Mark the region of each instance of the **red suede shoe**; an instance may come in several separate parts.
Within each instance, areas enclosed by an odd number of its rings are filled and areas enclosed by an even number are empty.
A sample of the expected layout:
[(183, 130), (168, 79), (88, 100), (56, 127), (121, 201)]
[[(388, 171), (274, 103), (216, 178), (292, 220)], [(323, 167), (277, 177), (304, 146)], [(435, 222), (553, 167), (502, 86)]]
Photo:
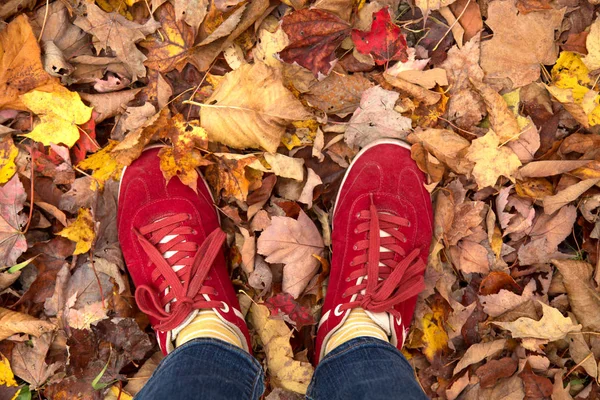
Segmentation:
[(411, 158), (410, 146), (398, 140), (384, 139), (375, 142), (362, 149), (354, 159), (343, 180), (333, 212), (333, 229), (332, 233), (333, 251), (329, 282), (316, 342), (315, 364), (323, 358), (327, 341), (343, 323), (353, 308), (363, 308), (371, 318), (387, 332), (391, 343), (401, 349), (415, 309), (417, 296), (424, 288), (424, 276), (432, 233), (432, 208), (429, 194), (425, 188), (425, 177)]
[(139, 308), (147, 314), (156, 333), (159, 345), (165, 355), (174, 349), (173, 343), (177, 333), (191, 321), (199, 309), (211, 309), (239, 335), (247, 352), (251, 348), (247, 327), (230, 279), (222, 248), (226, 235), (220, 228), (219, 220), (210, 191), (202, 177), (198, 179), (198, 194), (175, 177), (167, 184), (159, 168), (158, 147), (145, 150), (142, 156), (123, 171), (119, 192), (118, 211), (118, 235), (128, 270), (136, 287), (135, 298)]

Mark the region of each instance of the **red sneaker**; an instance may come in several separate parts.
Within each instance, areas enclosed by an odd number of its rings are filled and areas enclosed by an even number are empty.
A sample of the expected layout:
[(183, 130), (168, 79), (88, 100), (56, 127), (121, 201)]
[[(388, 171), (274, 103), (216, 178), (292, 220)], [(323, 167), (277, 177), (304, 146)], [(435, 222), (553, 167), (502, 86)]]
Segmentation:
[(210, 191), (202, 177), (198, 179), (198, 194), (174, 177), (167, 185), (159, 167), (158, 148), (151, 148), (143, 152), (141, 157), (123, 171), (119, 192), (118, 211), (118, 235), (128, 270), (136, 287), (135, 298), (139, 308), (147, 314), (156, 333), (159, 346), (165, 355), (174, 349), (173, 343), (177, 333), (193, 319), (199, 309), (211, 309), (239, 335), (247, 352), (251, 348), (247, 327), (230, 279), (222, 248), (226, 235), (220, 228), (219, 220)]
[(411, 158), (410, 146), (398, 140), (385, 139), (377, 141), (362, 149), (354, 159), (343, 179), (333, 213), (333, 254), (328, 287), (317, 336), (315, 364), (323, 357), (327, 341), (343, 323), (352, 308), (363, 308), (371, 318), (387, 332), (391, 343), (401, 349), (415, 309), (417, 296), (424, 288), (424, 276), (432, 233), (432, 209), (430, 197), (424, 186), (426, 178)]

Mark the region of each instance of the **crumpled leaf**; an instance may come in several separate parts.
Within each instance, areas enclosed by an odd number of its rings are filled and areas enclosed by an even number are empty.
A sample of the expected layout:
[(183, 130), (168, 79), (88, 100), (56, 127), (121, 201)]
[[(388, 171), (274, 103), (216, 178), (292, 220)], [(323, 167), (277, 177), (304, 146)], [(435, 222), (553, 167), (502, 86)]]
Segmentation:
[(247, 156), (243, 156), (230, 154), (226, 154), (213, 157), (216, 161), (215, 165), (210, 165), (206, 170), (205, 176), (210, 185), (215, 189), (217, 193), (221, 193), (225, 197), (232, 196), (240, 200), (245, 201), (247, 197), (251, 183), (251, 179), (246, 168), (257, 160), (255, 156), (251, 155)]
[(0, 33), (0, 110), (9, 108), (26, 109), (19, 99), (20, 95), (48, 83), (55, 83), (56, 79), (47, 74), (43, 67), (40, 56), (40, 49), (26, 15), (19, 15), (4, 29)]
[(276, 387), (280, 387), (295, 392), (305, 394), (313, 374), (314, 369), (310, 363), (294, 360), (294, 355), (291, 346), (289, 342), (292, 332), (283, 320), (278, 320), (269, 318), (269, 311), (266, 306), (255, 303), (253, 303), (250, 310), (250, 316), (252, 323), (256, 330), (265, 349), (267, 360), (267, 372), (272, 384)]
[(600, 310), (600, 297), (592, 282), (592, 275), (593, 269), (591, 265), (583, 261), (571, 260), (551, 260), (561, 274), (563, 279), (563, 283), (566, 289), (571, 308), (578, 320), (584, 327), (596, 331), (600, 330), (600, 313), (596, 312)]
[(515, 114), (510, 110), (504, 98), (489, 86), (485, 84), (475, 81), (470, 82), (481, 96), (486, 107), (492, 128), (497, 135), (501, 143), (517, 139), (521, 131)]
[(57, 329), (55, 325), (47, 321), (40, 320), (27, 314), (12, 311), (8, 309), (0, 307), (0, 340), (3, 340), (17, 333), (24, 333), (38, 337), (43, 334)]
[(545, 339), (551, 341), (563, 339), (568, 333), (581, 331), (582, 325), (575, 325), (569, 317), (564, 317), (556, 308), (549, 306), (539, 300), (538, 302), (543, 308), (543, 317), (538, 321), (524, 317), (518, 319), (512, 322), (503, 322), (493, 321), (492, 323), (506, 330), (510, 331), (513, 338), (528, 338)]
[(57, 234), (70, 240), (76, 243), (76, 247), (74, 253), (74, 255), (86, 253), (90, 250), (95, 237), (94, 221), (90, 210), (85, 208), (79, 208), (78, 215), (76, 220)]
[(311, 115), (283, 84), (276, 70), (261, 63), (247, 64), (227, 74), (201, 108), (201, 126), (207, 130), (210, 140), (219, 142), (236, 148), (261, 147), (270, 152), (275, 153), (285, 130), (285, 125), (290, 122), (308, 119)]
[(46, 355), (50, 347), (52, 340), (52, 335), (48, 333), (36, 338), (31, 338), (32, 346), (28, 345), (26, 342), (18, 343), (13, 350), (11, 363), (15, 374), (25, 381), (31, 384), (30, 389), (35, 390), (44, 384), (62, 365), (58, 362), (48, 365), (45, 361)]
[(353, 112), (358, 108), (363, 92), (374, 85), (362, 74), (358, 73), (350, 75), (339, 73), (336, 70), (326, 78), (311, 86), (309, 92), (304, 95), (304, 97), (310, 105), (324, 111), (328, 114), (334, 114), (343, 117)]
[(505, 146), (500, 146), (500, 139), (494, 131), (490, 130), (486, 135), (473, 141), (465, 157), (475, 164), (472, 173), (479, 187), (494, 186), (497, 180), (500, 176), (505, 176), (514, 182), (514, 176), (521, 164), (520, 160), (512, 150)]
[(284, 321), (291, 322), (298, 331), (304, 326), (316, 324), (310, 309), (296, 302), (292, 296), (288, 293), (280, 293), (271, 297), (265, 301), (265, 304), (269, 310), (272, 319), (277, 319), (282, 313)]
[(417, 129), (412, 133), (407, 138), (410, 143), (421, 143), (425, 149), (455, 172), (461, 174), (468, 174), (473, 168), (473, 163), (465, 157), (470, 145), (469, 141), (454, 132), (450, 130), (428, 128), (430, 129)]
[(410, 130), (412, 124), (410, 119), (402, 115), (394, 110), (395, 103), (399, 96), (397, 92), (389, 91), (384, 89), (380, 86), (375, 86), (363, 92), (360, 103), (360, 107), (356, 110), (350, 120), (344, 136), (345, 142), (351, 147), (363, 147), (376, 140), (384, 137), (391, 138), (404, 139)]
[(15, 264), (17, 259), (23, 252), (27, 250), (27, 243), (24, 235), (21, 231), (21, 227), (25, 224), (26, 216), (20, 215), (26, 198), (25, 190), (16, 173), (7, 183), (0, 187), (0, 266), (11, 266)]
[(322, 238), (313, 221), (301, 210), (297, 220), (287, 217), (274, 216), (271, 221), (271, 225), (263, 231), (257, 242), (257, 249), (259, 254), (265, 255), (267, 263), (285, 263), (283, 274), (283, 291), (289, 293), (295, 298), (299, 297), (310, 280), (316, 273), (320, 265), (316, 256), (322, 257), (324, 244)]
[(4, 184), (10, 180), (15, 173), (17, 169), (15, 164), (15, 160), (19, 152), (12, 139), (9, 135), (0, 140), (0, 184)]
[(333, 13), (318, 9), (303, 9), (291, 13), (282, 19), (282, 28), (289, 38), (290, 42), (279, 54), (280, 58), (285, 62), (290, 64), (295, 62), (311, 71), (317, 77), (323, 77), (329, 74), (335, 62), (335, 50), (350, 33), (350, 25)]
[(367, 32), (354, 29), (352, 32), (352, 39), (359, 53), (371, 55), (377, 65), (383, 65), (392, 60), (396, 60), (407, 61), (408, 59), (406, 39), (398, 26), (394, 24), (391, 20), (389, 8), (386, 7), (373, 14), (373, 22), (371, 26), (371, 30)]
[(160, 23), (151, 18), (143, 25), (130, 21), (120, 14), (114, 13), (106, 13), (93, 3), (86, 5), (86, 15), (77, 17), (74, 23), (83, 30), (93, 35), (95, 39), (94, 43), (96, 47), (97, 51), (104, 50), (108, 47), (115, 52), (118, 59), (125, 65), (132, 76), (132, 81), (137, 80), (137, 77), (146, 77), (146, 70), (143, 63), (147, 58), (136, 46), (136, 43), (144, 40), (146, 36), (156, 31), (161, 25)]
[(48, 146), (52, 143), (56, 144), (63, 143), (70, 148), (80, 139), (80, 133), (77, 125), (81, 125), (89, 121), (92, 115), (92, 108), (85, 106), (76, 92), (72, 92), (61, 87), (57, 87), (53, 92), (45, 92), (36, 90), (25, 94), (20, 98), (26, 107), (39, 116), (41, 122), (35, 127), (31, 133), (23, 135)]
[[(194, 45), (195, 31), (180, 18), (180, 14), (176, 13), (176, 6), (182, 2), (176, 2), (175, 7), (168, 3), (161, 6), (155, 13), (156, 18), (162, 23), (160, 34), (156, 34), (151, 37), (152, 40), (147, 40), (140, 42), (140, 46), (148, 49), (147, 59), (144, 63), (148, 68), (162, 72), (168, 72), (174, 69), (181, 71), (185, 65), (188, 54), (188, 50)], [(204, 9), (206, 13), (206, 4)], [(187, 2), (192, 6), (191, 2)]]
[(555, 30), (559, 29), (565, 10), (546, 10), (521, 15), (512, 1), (499, 1), (490, 3), (486, 23), (495, 34), (492, 39), (481, 44), (481, 66), (485, 72), (487, 82), (495, 81), (508, 88), (522, 87), (538, 79), (540, 74), (540, 65), (551, 65), (555, 63), (557, 56), (557, 47), (554, 42)]

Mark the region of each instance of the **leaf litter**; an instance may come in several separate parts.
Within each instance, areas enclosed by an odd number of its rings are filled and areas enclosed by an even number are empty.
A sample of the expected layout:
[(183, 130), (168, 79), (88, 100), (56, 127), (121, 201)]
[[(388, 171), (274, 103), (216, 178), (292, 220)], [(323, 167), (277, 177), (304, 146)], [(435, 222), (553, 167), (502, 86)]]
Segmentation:
[(403, 351), (430, 399), (595, 399), (599, 397), (600, 325), (600, 135), (600, 3), (590, 0), (548, 2), (535, 0), (366, 1), (164, 0), (152, 1), (10, 0), (0, 5), (0, 382), (0, 394), (70, 399), (128, 398), (139, 391), (161, 359), (146, 317), (137, 309), (116, 236), (116, 193), (120, 173), (148, 144), (161, 143), (160, 164), (166, 180), (179, 179), (194, 190), (199, 172), (206, 177), (231, 245), (226, 252), (232, 278), (254, 339), (254, 354), (266, 365), (269, 398), (291, 398), (305, 392), (314, 370), (309, 360), (328, 282), (332, 206), (344, 172), (360, 148), (384, 136), (409, 141), (413, 159), (426, 174), (435, 209), (434, 234), (426, 276), (426, 290), (421, 294)]

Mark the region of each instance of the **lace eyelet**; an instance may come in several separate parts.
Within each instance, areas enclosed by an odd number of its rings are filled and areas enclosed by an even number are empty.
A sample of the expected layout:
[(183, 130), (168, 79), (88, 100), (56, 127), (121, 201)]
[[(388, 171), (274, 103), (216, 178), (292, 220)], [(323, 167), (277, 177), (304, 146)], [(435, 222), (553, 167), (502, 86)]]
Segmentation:
[(226, 303), (222, 301), (223, 302), (221, 302), (223, 306), (220, 310), (225, 313), (228, 313), (230, 309), (227, 303)]
[(343, 304), (338, 304), (334, 310), (334, 315), (339, 317), (340, 316), (345, 312), (343, 311), (341, 311), (340, 308), (342, 305)]

